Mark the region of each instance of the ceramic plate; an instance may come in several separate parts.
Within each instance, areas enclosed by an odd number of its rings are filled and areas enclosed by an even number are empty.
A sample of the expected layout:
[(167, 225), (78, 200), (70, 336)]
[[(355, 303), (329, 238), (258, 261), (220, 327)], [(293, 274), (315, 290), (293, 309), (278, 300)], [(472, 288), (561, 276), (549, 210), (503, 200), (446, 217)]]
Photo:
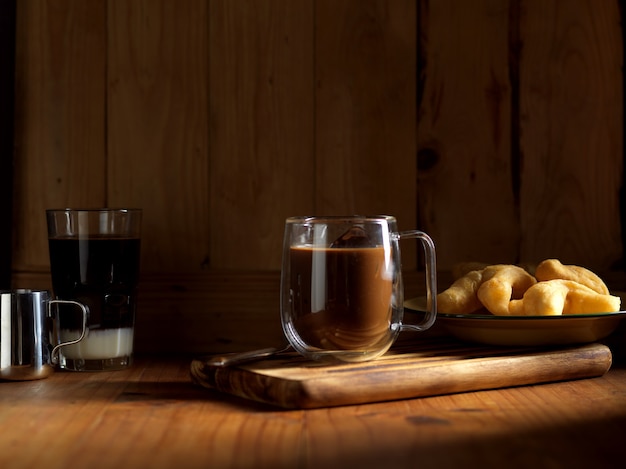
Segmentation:
[[(461, 340), (491, 345), (518, 346), (531, 346), (577, 344), (594, 342), (607, 337), (616, 329), (621, 319), (626, 318), (626, 311), (619, 312), (560, 316), (496, 316), (489, 314), (448, 314), (438, 313), (437, 322), (442, 324), (450, 334)], [(425, 297), (421, 297), (405, 301), (405, 309), (421, 312), (425, 311), (426, 302)], [(624, 307), (626, 294), (618, 294), (622, 299), (622, 307)]]

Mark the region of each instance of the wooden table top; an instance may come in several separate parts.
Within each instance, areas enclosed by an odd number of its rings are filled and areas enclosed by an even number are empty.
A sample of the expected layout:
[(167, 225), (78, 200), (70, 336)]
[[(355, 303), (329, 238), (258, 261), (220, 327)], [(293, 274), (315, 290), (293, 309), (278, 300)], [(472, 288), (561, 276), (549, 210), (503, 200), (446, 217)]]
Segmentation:
[(50, 378), (37, 381), (0, 383), (0, 468), (152, 468), (266, 468), (475, 467), (618, 467), (626, 458), (626, 366), (616, 363), (604, 377), (491, 391), (474, 392), (372, 404), (308, 410), (283, 410), (211, 391), (192, 384), (189, 375), (189, 358), (140, 357), (130, 370), (99, 373), (56, 372)]

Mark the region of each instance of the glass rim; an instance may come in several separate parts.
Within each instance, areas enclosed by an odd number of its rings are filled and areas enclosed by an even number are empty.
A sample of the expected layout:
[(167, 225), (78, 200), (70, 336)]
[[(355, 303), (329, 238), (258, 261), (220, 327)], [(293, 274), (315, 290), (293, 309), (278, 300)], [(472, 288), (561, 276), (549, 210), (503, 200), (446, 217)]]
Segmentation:
[(139, 208), (104, 208), (68, 208), (46, 209), (46, 213), (67, 213), (71, 212), (90, 213), (111, 213), (115, 212), (120, 213), (139, 213), (143, 210)]
[(0, 295), (33, 295), (50, 294), (50, 291), (46, 289), (34, 288), (17, 288), (13, 289), (0, 289)]
[(286, 219), (287, 224), (325, 223), (354, 223), (375, 222), (379, 222), (383, 221), (388, 222), (396, 222), (396, 217), (389, 215), (309, 215), (307, 216), (293, 216)]

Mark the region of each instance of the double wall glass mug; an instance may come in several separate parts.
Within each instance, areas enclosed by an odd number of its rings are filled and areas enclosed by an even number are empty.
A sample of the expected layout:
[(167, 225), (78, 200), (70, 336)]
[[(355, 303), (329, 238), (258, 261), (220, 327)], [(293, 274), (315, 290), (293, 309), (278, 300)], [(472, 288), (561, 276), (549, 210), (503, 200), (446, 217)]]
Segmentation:
[[(434, 243), (426, 233), (419, 231), (398, 232), (396, 220), (393, 216), (339, 216), (335, 217), (293, 217), (286, 220), (283, 245), (283, 258), (281, 276), (281, 322), (284, 334), (291, 346), (304, 357), (315, 359), (330, 357), (347, 363), (371, 360), (383, 355), (392, 345), (402, 330), (425, 331), (434, 324), (436, 317), (436, 259)], [(404, 309), (403, 305), (404, 297), (399, 240), (419, 239), (423, 245), (425, 262), (427, 311), (419, 324), (403, 324)]]

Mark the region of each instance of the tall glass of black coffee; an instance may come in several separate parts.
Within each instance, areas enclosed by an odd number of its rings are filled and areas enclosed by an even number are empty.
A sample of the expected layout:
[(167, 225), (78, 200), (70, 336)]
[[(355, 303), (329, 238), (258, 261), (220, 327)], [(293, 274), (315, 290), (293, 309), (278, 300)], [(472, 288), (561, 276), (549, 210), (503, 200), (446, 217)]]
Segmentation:
[[(46, 210), (52, 283), (55, 299), (79, 301), (89, 308), (88, 335), (79, 343), (61, 347), (59, 354), (59, 368), (77, 371), (92, 371), (124, 369), (132, 364), (137, 288), (139, 278), (141, 209), (104, 209), (54, 209)], [(54, 331), (53, 343), (67, 342), (79, 336), (82, 329), (82, 317), (71, 309), (59, 315), (58, 327)], [(67, 308), (61, 304), (58, 308)]]

